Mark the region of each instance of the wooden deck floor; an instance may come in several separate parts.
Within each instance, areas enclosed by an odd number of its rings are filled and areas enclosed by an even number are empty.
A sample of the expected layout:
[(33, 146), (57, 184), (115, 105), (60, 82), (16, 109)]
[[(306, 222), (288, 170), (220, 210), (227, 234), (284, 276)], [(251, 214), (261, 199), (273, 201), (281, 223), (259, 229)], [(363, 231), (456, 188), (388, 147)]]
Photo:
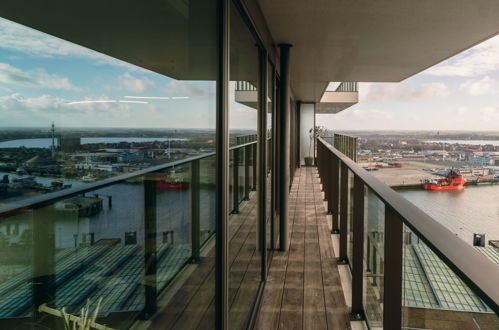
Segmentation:
[[(287, 252), (275, 251), (256, 323), (254, 329), (350, 329), (346, 307), (340, 282), (325, 212), (316, 168), (305, 168), (297, 169), (290, 197), (290, 245)], [(256, 195), (241, 205), (239, 214), (230, 216), (229, 266), (230, 270), (230, 329), (244, 328), (257, 292), (259, 281), (260, 256), (255, 246), (256, 230)], [(166, 304), (162, 305), (157, 315), (136, 329), (212, 329), (214, 322), (214, 283), (215, 277), (214, 252), (211, 247), (202, 259), (200, 264), (193, 266), (194, 270), (176, 290)]]
[[(249, 201), (242, 203), (238, 214), (231, 214), (229, 221), (230, 240), (229, 245), (229, 283), (230, 321), (230, 329), (243, 329), (247, 323), (255, 300), (260, 282), (260, 257), (256, 245), (256, 221), (257, 215), (256, 196), (252, 193)], [(167, 304), (162, 306), (159, 311), (153, 318), (138, 329), (147, 329), (151, 330), (162, 329), (214, 329), (215, 261), (213, 244), (207, 250), (200, 263), (193, 266), (192, 272), (169, 300)]]
[(343, 294), (326, 216), (316, 168), (308, 167), (303, 167), (296, 171), (293, 185), (291, 190), (289, 215), (291, 236), (289, 249), (285, 252), (274, 252), (260, 309), (254, 329), (351, 329), (348, 317), (348, 311)]

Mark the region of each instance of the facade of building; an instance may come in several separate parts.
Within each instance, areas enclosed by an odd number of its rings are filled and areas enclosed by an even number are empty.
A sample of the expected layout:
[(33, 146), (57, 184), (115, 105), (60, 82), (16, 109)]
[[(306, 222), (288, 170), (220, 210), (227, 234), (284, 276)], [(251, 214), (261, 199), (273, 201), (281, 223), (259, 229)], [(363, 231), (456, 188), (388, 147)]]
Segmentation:
[[(207, 329), (348, 328), (363, 322), (372, 328), (422, 328), (433, 322), (435, 309), (453, 310), (445, 288), (431, 289), (432, 281), (423, 279), (416, 270), (424, 269), (426, 276), (439, 276), (437, 266), (454, 275), (457, 288), (467, 288), (459, 297), (463, 313), (458, 320), (444, 313), (445, 322), (469, 326), (472, 319), (484, 326), (496, 325), (499, 308), (498, 266), (348, 159), (350, 140), (345, 136), (342, 153), (314, 134), (315, 116), (340, 112), (359, 102), (357, 82), (398, 82), (499, 33), (499, 4), (495, 1), (358, 1), (257, 1), (243, 0), (141, 1), (16, 1), (0, 2), (0, 17), (29, 28), (64, 44), (76, 54), (90, 54), (95, 61), (122, 61), (118, 65), (135, 65), (134, 70), (153, 72), (167, 79), (168, 95), (154, 96), (140, 93), (142, 84), (116, 99), (72, 101), (63, 106), (78, 106), (87, 101), (114, 104), (143, 104), (161, 99), (171, 101), (171, 118), (185, 111), (189, 126), (205, 118), (215, 146), (215, 152), (150, 167), (124, 168), (125, 174), (59, 191), (0, 204), (0, 220), (12, 227), (22, 223), (22, 238), (11, 244), (2, 239), (4, 268), (0, 271), (0, 328), (41, 327), (63, 329), (62, 310), (72, 315), (71, 322), (83, 322), (82, 307), (97, 315), (89, 327), (125, 329)], [(63, 212), (54, 205), (68, 199), (88, 195), (97, 198), (112, 196), (94, 215), (82, 216), (77, 212)], [(234, 120), (241, 111), (257, 136), (231, 145), (230, 132), (240, 124)], [(328, 295), (333, 291), (344, 297), (338, 277), (325, 281), (338, 264), (347, 264), (352, 282), (342, 284), (352, 293), (337, 301)], [(120, 163), (142, 161), (144, 152), (138, 149), (115, 156)], [(403, 248), (404, 229), (420, 237), (422, 244)], [(404, 276), (412, 276), (419, 286), (403, 291)], [(332, 236), (340, 241), (336, 256), (330, 248)], [(314, 157), (316, 167), (304, 167), (306, 157)], [(303, 306), (325, 309), (320, 317)], [(101, 155), (87, 154), (85, 161), (98, 161)], [(106, 111), (92, 113), (97, 123)], [(0, 225), (2, 236), (14, 232)], [(148, 108), (142, 116), (153, 116), (155, 112)], [(194, 101), (188, 108), (179, 103)], [(330, 82), (336, 82), (332, 90), (327, 89)], [(323, 194), (328, 203), (323, 211)], [(114, 117), (117, 123), (126, 115)], [(324, 192), (317, 188), (320, 179)]]

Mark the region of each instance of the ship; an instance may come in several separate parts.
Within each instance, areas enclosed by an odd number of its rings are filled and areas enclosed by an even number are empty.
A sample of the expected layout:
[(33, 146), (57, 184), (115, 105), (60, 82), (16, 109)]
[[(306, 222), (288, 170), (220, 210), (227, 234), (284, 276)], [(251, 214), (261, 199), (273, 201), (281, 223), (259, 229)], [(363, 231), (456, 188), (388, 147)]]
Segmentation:
[(82, 182), (91, 183), (89, 182), (94, 182), (98, 179), (96, 177), (91, 174), (88, 174), (84, 176), (81, 179)]
[(160, 177), (156, 178), (155, 183), (155, 187), (161, 189), (170, 189), (174, 190), (179, 189), (186, 189), (190, 186), (188, 182), (183, 180), (177, 175), (176, 174), (174, 170), (172, 170), (169, 175), (163, 176), (165, 177)]
[(426, 190), (462, 190), (464, 187), (465, 182), (466, 184), (466, 179), (460, 174), (454, 170), (450, 170), (444, 178), (438, 179), (427, 179), (422, 181), (422, 188)]

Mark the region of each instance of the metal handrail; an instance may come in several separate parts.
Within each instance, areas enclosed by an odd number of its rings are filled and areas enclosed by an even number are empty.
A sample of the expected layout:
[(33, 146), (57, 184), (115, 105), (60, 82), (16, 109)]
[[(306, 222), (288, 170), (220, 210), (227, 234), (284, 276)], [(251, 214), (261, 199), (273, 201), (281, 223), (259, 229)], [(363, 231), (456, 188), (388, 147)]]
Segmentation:
[[(32, 208), (40, 208), (66, 198), (92, 191), (106, 187), (120, 182), (163, 170), (172, 168), (176, 166), (180, 166), (198, 160), (204, 159), (215, 155), (215, 152), (209, 153), (172, 162), (151, 167), (130, 173), (117, 176), (82, 186), (63, 190), (22, 200), (0, 208), (0, 218), (8, 217), (19, 212)], [(245, 147), (257, 143), (257, 141), (247, 143), (238, 145), (229, 148), (230, 151)]]
[(372, 190), (375, 195), (387, 205), (389, 205), (407, 226), (418, 235), (420, 239), (452, 269), (495, 313), (499, 315), (499, 287), (498, 283), (499, 275), (499, 267), (475, 249), (459, 238), (455, 236), (452, 232), (394, 190), (367, 172), (356, 163), (319, 137), (319, 141), (342, 162)]

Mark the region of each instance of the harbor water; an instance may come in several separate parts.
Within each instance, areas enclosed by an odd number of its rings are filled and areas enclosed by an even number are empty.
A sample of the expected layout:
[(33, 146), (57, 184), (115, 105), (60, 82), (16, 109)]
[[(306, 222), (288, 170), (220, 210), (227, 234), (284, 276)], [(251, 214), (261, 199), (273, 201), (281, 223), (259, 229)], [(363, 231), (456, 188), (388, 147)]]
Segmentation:
[(403, 196), (413, 203), (442, 224), (459, 237), (471, 245), (474, 233), (486, 235), (486, 243), (490, 240), (499, 240), (499, 185), (480, 185), (478, 186), (467, 186), (463, 191), (443, 191), (403, 190), (399, 191)]

